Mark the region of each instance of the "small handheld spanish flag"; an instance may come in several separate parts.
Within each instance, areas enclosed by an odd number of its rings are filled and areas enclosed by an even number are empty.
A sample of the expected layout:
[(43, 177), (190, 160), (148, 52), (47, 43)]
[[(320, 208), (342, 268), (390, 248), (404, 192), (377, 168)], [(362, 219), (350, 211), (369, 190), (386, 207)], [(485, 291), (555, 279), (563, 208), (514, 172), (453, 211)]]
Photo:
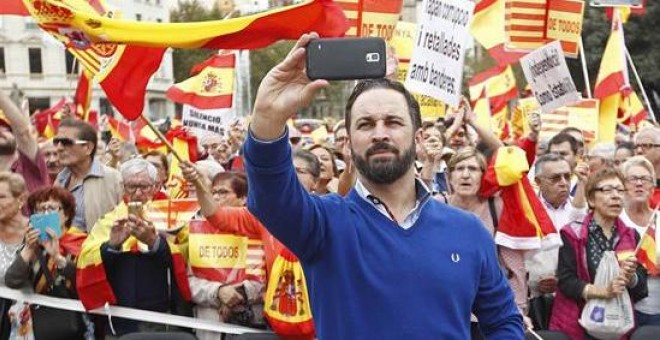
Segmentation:
[(656, 231), (655, 227), (659, 204), (655, 209), (645, 233), (642, 236), (635, 254), (639, 263), (647, 270), (650, 275), (655, 276), (660, 276), (660, 271), (658, 267), (656, 242), (655, 237)]

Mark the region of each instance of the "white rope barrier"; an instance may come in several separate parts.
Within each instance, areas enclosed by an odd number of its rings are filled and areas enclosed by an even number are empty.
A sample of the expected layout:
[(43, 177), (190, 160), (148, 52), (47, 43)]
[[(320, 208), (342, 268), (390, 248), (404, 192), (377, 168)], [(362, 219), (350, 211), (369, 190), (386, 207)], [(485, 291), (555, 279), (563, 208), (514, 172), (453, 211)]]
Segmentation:
[(262, 333), (268, 333), (267, 331), (214, 321), (142, 310), (131, 308), (116, 306), (107, 306), (107, 308), (102, 307), (91, 311), (86, 311), (79, 300), (59, 298), (52, 297), (39, 294), (28, 293), (4, 287), (0, 287), (0, 297), (12, 300), (21, 301), (31, 304), (72, 311), (85, 312), (89, 314), (106, 315), (110, 317), (119, 317), (139, 321), (171, 325), (180, 327), (197, 329), (229, 334)]

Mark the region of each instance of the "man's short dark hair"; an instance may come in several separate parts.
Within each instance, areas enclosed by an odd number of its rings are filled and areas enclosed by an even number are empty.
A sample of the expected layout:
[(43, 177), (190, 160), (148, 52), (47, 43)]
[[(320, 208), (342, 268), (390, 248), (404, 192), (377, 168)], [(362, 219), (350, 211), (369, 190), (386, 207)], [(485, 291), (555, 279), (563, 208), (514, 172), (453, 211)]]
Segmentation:
[(537, 158), (535, 161), (534, 167), (535, 173), (534, 172), (535, 177), (539, 177), (539, 176), (543, 175), (543, 171), (545, 163), (564, 162), (570, 166), (566, 160), (562, 157), (558, 155), (551, 153), (547, 153)]
[(547, 149), (549, 152), (553, 144), (554, 145), (558, 145), (567, 142), (570, 144), (571, 151), (572, 151), (574, 155), (577, 155), (578, 149), (578, 142), (574, 137), (567, 133), (560, 133), (554, 136), (549, 140)]
[(293, 158), (295, 159), (297, 158), (303, 160), (307, 165), (308, 169), (307, 169), (314, 178), (317, 179), (320, 177), (321, 167), (320, 162), (316, 156), (310, 151), (303, 149), (297, 149), (293, 154)]
[(389, 80), (385, 78), (381, 78), (377, 79), (373, 79), (360, 81), (354, 88), (347, 102), (345, 109), (345, 121), (347, 132), (350, 135), (351, 114), (352, 108), (357, 98), (363, 93), (373, 89), (391, 89), (400, 93), (405, 97), (413, 126), (413, 132), (416, 132), (422, 125), (419, 104), (409, 91), (399, 82)]
[(90, 156), (93, 161), (97, 149), (98, 139), (97, 132), (93, 126), (86, 122), (78, 119), (70, 118), (64, 118), (59, 124), (59, 128), (64, 127), (74, 128), (78, 131), (77, 139), (89, 142), (93, 145), (92, 151)]

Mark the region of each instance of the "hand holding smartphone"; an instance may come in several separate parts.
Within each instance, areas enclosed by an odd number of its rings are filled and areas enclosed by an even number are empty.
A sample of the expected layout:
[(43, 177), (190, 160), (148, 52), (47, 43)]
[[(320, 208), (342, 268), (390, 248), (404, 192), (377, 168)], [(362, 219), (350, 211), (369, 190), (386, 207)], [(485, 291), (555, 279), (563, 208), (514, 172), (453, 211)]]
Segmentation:
[(385, 43), (382, 38), (330, 38), (326, 39), (312, 39), (306, 47), (306, 75), (311, 80), (321, 79), (330, 80), (345, 80), (383, 78), (386, 73), (386, 52)]

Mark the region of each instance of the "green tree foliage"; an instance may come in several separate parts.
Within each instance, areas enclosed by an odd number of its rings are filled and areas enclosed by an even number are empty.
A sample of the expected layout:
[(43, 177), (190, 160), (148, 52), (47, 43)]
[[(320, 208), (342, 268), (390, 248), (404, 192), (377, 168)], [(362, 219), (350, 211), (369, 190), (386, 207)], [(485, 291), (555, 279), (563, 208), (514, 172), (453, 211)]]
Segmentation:
[[(195, 22), (217, 20), (223, 19), (224, 14), (215, 7), (212, 9), (207, 9), (201, 4), (199, 0), (178, 0), (178, 7), (170, 11), (170, 21), (182, 23), (185, 22)], [(174, 78), (175, 82), (180, 82), (190, 77), (190, 71), (193, 66), (207, 59), (218, 52), (217, 50), (207, 49), (173, 49), (173, 56)]]

